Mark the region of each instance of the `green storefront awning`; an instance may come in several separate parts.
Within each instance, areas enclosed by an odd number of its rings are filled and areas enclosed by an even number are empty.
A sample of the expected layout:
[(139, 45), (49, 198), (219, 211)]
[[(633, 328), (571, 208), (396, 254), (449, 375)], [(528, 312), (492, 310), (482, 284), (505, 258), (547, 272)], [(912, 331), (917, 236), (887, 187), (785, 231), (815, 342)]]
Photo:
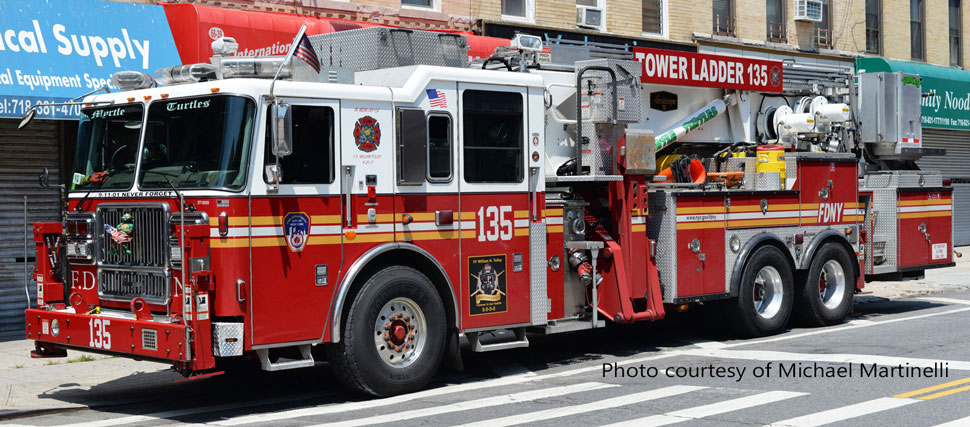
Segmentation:
[(872, 58), (856, 58), (856, 68), (858, 73), (869, 72), (901, 72), (919, 75), (922, 79), (922, 126), (932, 128), (970, 130), (970, 71), (961, 69), (915, 62)]

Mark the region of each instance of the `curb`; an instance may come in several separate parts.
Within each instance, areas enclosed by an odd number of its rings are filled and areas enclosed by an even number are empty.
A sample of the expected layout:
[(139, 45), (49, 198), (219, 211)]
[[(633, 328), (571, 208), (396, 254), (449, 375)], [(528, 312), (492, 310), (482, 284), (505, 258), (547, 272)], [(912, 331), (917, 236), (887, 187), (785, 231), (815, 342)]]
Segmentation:
[(86, 406), (73, 406), (71, 407), (52, 408), (18, 409), (0, 409), (0, 421), (10, 420), (29, 417), (48, 415), (71, 412), (77, 411), (90, 408)]

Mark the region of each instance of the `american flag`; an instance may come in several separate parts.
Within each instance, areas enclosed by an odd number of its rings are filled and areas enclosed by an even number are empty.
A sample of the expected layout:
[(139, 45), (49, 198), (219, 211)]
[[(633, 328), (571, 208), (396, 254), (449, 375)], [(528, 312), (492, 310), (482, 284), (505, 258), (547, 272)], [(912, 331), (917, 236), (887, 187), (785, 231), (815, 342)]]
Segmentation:
[(320, 71), (320, 62), (306, 34), (303, 34), (296, 47), (296, 49), (293, 55), (301, 59), (314, 69), (318, 74)]
[(431, 107), (438, 108), (447, 109), (447, 103), (445, 93), (435, 89), (427, 89), (427, 93)]
[(117, 244), (126, 243), (131, 241), (131, 237), (126, 233), (116, 228), (109, 225), (105, 225), (105, 230)]

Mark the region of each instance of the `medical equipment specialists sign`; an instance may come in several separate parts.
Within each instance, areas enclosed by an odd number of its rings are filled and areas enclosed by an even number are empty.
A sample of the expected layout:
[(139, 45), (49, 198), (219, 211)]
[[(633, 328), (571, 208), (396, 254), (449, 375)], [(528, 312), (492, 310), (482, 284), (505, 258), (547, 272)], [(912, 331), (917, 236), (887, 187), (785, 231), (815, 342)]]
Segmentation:
[(781, 92), (783, 88), (783, 63), (778, 61), (723, 55), (718, 55), (637, 47), (633, 47), (634, 58), (641, 63), (642, 69), (641, 81), (645, 83), (690, 86), (713, 87), (764, 92)]
[[(162, 6), (121, 3), (98, 0), (75, 1), (71, 0), (0, 0), (0, 117), (20, 117), (30, 106), (42, 102), (63, 102), (110, 83), (110, 74), (122, 70), (135, 70), (152, 75), (157, 68), (181, 64)], [(78, 107), (48, 107), (38, 110), (38, 118), (73, 119), (79, 116)]]

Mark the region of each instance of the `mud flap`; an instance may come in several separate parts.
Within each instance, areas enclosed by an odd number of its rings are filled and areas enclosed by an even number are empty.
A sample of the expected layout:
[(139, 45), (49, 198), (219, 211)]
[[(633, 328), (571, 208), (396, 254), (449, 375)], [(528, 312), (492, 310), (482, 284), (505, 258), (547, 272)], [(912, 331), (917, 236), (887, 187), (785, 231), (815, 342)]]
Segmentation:
[(446, 367), (458, 372), (463, 372), (463, 363), (460, 348), (459, 334), (456, 329), (450, 329), (447, 334), (445, 353), (442, 364)]

